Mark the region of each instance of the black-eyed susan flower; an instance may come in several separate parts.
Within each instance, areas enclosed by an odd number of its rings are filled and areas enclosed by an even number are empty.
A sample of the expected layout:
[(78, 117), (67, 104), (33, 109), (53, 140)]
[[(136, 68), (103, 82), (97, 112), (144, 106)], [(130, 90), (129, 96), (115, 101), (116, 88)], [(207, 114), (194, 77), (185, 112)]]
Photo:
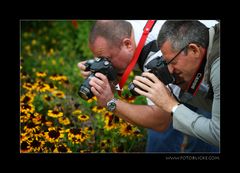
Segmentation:
[(54, 74), (49, 77), (50, 80), (59, 81), (64, 81), (62, 82), (67, 81), (68, 81), (68, 80), (67, 76), (65, 76), (61, 74)]
[(108, 148), (109, 149), (111, 141), (110, 139), (104, 139), (100, 141), (100, 146), (101, 152), (105, 152)]
[(47, 132), (44, 133), (44, 135), (47, 141), (52, 142), (50, 143), (59, 142), (64, 136), (64, 130), (60, 129), (62, 128), (49, 127)]
[(22, 95), (20, 99), (21, 103), (28, 104), (33, 102), (35, 94), (29, 93), (30, 92), (27, 93), (23, 95)]
[(21, 103), (20, 108), (21, 113), (25, 113), (25, 114), (29, 113), (33, 113), (35, 110), (35, 108), (33, 104), (27, 104)]
[(51, 121), (45, 121), (44, 124), (48, 127), (52, 127), (53, 126), (53, 122)]
[(110, 130), (117, 127), (117, 124), (116, 126), (114, 119), (115, 121), (114, 117), (116, 117), (111, 113), (107, 113), (106, 112), (105, 117), (104, 123), (105, 123), (104, 127), (106, 130)]
[(89, 116), (87, 115), (80, 115), (79, 114), (78, 119), (83, 122), (88, 120), (89, 118)]
[(77, 116), (80, 115), (81, 115), (82, 111), (79, 109), (75, 110), (72, 112), (72, 114)]
[(54, 99), (50, 96), (45, 94), (44, 96), (43, 94), (43, 97), (44, 101), (49, 102), (53, 100)]
[(42, 123), (42, 115), (39, 113), (35, 112), (34, 115), (34, 117), (32, 117), (32, 122), (37, 125)]
[(124, 136), (128, 136), (132, 135), (133, 130), (132, 125), (131, 125), (127, 123), (122, 123), (120, 127), (120, 135)]
[(39, 77), (46, 77), (48, 75), (44, 72), (36, 72), (36, 76)]
[(98, 97), (94, 96), (90, 99), (86, 101), (89, 103), (91, 103), (97, 100), (97, 98)]
[(63, 125), (69, 125), (71, 123), (68, 117), (61, 117), (59, 118), (58, 119), (59, 123)]
[(50, 76), (49, 79), (55, 81), (57, 81), (59, 79), (57, 74), (54, 74)]
[(58, 80), (63, 81), (68, 81), (68, 80), (67, 76), (60, 74), (58, 76)]
[(100, 113), (105, 113), (107, 111), (105, 107), (98, 106), (94, 106), (92, 109), (93, 112)]
[(42, 152), (45, 142), (46, 141), (40, 140), (32, 139), (34, 140), (29, 141), (30, 147), (30, 151), (33, 152)]
[(95, 131), (94, 130), (90, 125), (89, 127), (85, 127), (83, 131), (87, 134), (94, 135)]
[(48, 110), (48, 113), (47, 114), (49, 117), (58, 118), (63, 116), (63, 112), (60, 112), (56, 110)]
[(23, 127), (25, 128), (23, 128), (26, 133), (31, 134), (35, 133), (41, 129), (41, 127), (40, 126), (33, 123), (34, 122), (29, 122)]
[(133, 131), (133, 135), (139, 138), (142, 138), (143, 137), (143, 133), (142, 135), (141, 132), (136, 126)]
[(53, 152), (56, 153), (72, 153), (71, 149), (64, 143), (62, 144), (60, 144), (56, 146)]
[(57, 88), (51, 81), (49, 84), (49, 91), (52, 93), (57, 90)]
[(20, 117), (20, 122), (22, 123), (26, 123), (30, 118), (30, 113), (27, 113), (21, 112)]
[(84, 130), (83, 132), (81, 128), (70, 128), (72, 129), (67, 129), (66, 132), (68, 133), (67, 137), (68, 135), (68, 140), (72, 142), (74, 144), (79, 144), (83, 142), (90, 137), (89, 136), (89, 135), (84, 132)]
[(64, 92), (60, 91), (55, 91), (51, 93), (56, 97), (61, 98), (65, 98), (65, 96)]
[(29, 78), (29, 75), (25, 72), (21, 70), (20, 77), (21, 80), (24, 80)]
[(29, 142), (27, 141), (21, 141), (20, 146), (20, 152), (22, 153), (26, 153), (30, 152), (31, 147), (30, 146)]
[(31, 83), (25, 82), (27, 83), (23, 83), (22, 87), (26, 89), (31, 91), (32, 90), (34, 89), (34, 85)]
[(44, 92), (49, 91), (50, 88), (48, 84), (44, 83), (38, 81), (38, 83), (37, 81), (34, 85), (35, 90), (39, 92)]

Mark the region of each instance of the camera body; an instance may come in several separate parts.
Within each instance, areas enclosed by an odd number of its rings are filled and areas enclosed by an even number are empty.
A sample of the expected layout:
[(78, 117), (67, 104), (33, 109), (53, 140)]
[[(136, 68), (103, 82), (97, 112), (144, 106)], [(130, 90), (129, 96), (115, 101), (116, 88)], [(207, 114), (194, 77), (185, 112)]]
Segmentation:
[(94, 77), (97, 72), (101, 73), (107, 76), (107, 77), (109, 81), (113, 81), (116, 79), (117, 75), (117, 70), (115, 69), (110, 61), (108, 61), (106, 57), (97, 57), (97, 58), (89, 60), (84, 64), (86, 67), (85, 71), (90, 71), (92, 72), (84, 81), (80, 86), (78, 91), (78, 95), (82, 98), (86, 100), (87, 100), (93, 97), (94, 95), (91, 91), (89, 83), (92, 77)]
[[(170, 73), (166, 64), (164, 63), (162, 55), (161, 57), (158, 57), (152, 60), (146, 65), (145, 66), (148, 70), (149, 68), (149, 72), (153, 73), (158, 79), (166, 85), (170, 83), (174, 83), (175, 81), (175, 77), (171, 74)], [(136, 86), (132, 83), (130, 83), (128, 87), (130, 91), (133, 96), (138, 96), (139, 94), (134, 91), (134, 88), (138, 86)]]

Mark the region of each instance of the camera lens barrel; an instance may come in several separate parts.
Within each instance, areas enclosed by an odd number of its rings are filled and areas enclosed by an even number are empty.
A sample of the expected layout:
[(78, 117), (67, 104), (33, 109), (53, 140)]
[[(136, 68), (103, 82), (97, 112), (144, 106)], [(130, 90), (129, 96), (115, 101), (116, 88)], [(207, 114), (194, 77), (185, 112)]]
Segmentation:
[(89, 84), (89, 83), (91, 79), (94, 75), (95, 74), (91, 74), (83, 83), (84, 84), (80, 85), (78, 92), (78, 95), (85, 100), (91, 99), (94, 95), (93, 94), (91, 91), (90, 87), (91, 88), (91, 86)]
[(91, 89), (81, 85), (79, 91), (78, 92), (79, 96), (85, 100), (88, 100), (93, 97), (93, 95), (91, 91), (89, 90)]

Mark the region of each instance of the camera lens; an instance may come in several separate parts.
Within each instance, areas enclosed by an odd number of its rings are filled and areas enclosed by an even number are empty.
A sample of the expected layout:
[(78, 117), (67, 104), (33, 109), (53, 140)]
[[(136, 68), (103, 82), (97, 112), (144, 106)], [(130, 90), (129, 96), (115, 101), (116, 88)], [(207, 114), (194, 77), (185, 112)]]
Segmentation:
[(91, 79), (94, 75), (95, 74), (91, 74), (83, 83), (84, 84), (80, 85), (78, 93), (79, 96), (84, 99), (87, 100), (93, 97), (93, 94), (90, 89), (91, 87), (89, 84), (89, 83)]
[(87, 100), (93, 97), (93, 95), (89, 88), (88, 88), (84, 86), (80, 86), (80, 88), (78, 92), (79, 96), (84, 99)]

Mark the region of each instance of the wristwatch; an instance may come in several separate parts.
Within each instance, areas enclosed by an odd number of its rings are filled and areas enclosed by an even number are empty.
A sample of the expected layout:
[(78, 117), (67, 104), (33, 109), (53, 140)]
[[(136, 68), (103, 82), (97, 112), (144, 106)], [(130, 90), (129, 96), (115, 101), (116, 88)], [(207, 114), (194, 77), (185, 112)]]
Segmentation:
[(112, 99), (108, 102), (107, 103), (107, 107), (108, 111), (109, 111), (113, 112), (116, 108), (116, 101), (119, 99), (114, 98)]

